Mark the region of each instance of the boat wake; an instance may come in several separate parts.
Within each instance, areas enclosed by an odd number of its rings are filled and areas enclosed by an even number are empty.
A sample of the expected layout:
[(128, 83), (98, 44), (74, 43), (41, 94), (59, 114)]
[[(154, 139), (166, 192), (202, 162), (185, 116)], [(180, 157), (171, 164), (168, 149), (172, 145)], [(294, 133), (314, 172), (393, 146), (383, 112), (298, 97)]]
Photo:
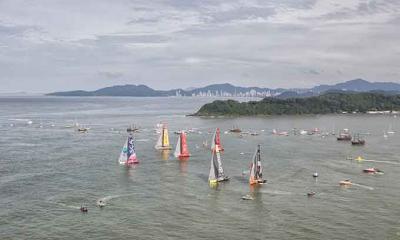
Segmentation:
[(400, 163), (396, 162), (388, 161), (372, 160), (362, 160), (365, 162), (371, 162), (382, 163), (396, 165), (400, 165)]
[(352, 185), (364, 188), (370, 190), (374, 190), (374, 188), (369, 186), (364, 185), (355, 183), (352, 183)]
[(113, 199), (124, 197), (126, 197), (134, 195), (135, 194), (123, 194), (121, 195), (112, 195), (101, 198), (99, 198), (96, 202), (97, 205), (102, 204), (108, 204), (106, 203)]
[(59, 203), (57, 202), (56, 204), (66, 208), (77, 209), (79, 210), (81, 206), (68, 205), (68, 204), (63, 203)]
[(127, 196), (125, 195), (109, 195), (111, 196), (102, 197), (104, 198), (99, 198), (96, 202), (97, 204), (101, 203), (101, 202), (105, 204), (109, 201), (113, 199), (118, 198), (123, 196)]
[(264, 190), (259, 192), (269, 194), (276, 195), (290, 195), (293, 193), (291, 192), (282, 191), (274, 190)]

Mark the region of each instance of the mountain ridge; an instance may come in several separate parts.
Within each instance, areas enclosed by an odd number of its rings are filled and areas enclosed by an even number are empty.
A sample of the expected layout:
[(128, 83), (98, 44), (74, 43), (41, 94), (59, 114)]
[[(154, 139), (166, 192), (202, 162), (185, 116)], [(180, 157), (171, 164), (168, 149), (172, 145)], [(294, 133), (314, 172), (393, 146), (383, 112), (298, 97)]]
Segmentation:
[(237, 96), (277, 97), (283, 99), (293, 97), (306, 97), (319, 95), (325, 92), (333, 90), (363, 92), (377, 91), (392, 92), (400, 92), (400, 84), (393, 82), (371, 82), (359, 78), (331, 85), (322, 84), (311, 88), (297, 89), (288, 89), (278, 88), (274, 89), (270, 88), (254, 87), (246, 87), (236, 86), (229, 83), (213, 84), (203, 87), (184, 90), (185, 89), (157, 90), (142, 84), (137, 85), (133, 84), (117, 85), (98, 89), (94, 91), (76, 90), (72, 91), (56, 92), (45, 94), (51, 96), (121, 96), (144, 97), (157, 97), (180, 96), (227, 96), (225, 97)]

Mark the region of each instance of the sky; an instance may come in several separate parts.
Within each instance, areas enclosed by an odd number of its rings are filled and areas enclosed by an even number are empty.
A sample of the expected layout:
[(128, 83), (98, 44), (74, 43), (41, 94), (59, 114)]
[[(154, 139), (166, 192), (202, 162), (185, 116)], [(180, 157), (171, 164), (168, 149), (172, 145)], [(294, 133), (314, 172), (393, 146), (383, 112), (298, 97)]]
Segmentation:
[(330, 84), (358, 78), (374, 81), (387, 81), (400, 82), (400, 0), (173, 0), (0, 0), (0, 92), (46, 92), (81, 89), (88, 90), (119, 84), (145, 84), (156, 89), (198, 87), (216, 83), (230, 83), (242, 86), (255, 86), (275, 88), (310, 87), (321, 84)]

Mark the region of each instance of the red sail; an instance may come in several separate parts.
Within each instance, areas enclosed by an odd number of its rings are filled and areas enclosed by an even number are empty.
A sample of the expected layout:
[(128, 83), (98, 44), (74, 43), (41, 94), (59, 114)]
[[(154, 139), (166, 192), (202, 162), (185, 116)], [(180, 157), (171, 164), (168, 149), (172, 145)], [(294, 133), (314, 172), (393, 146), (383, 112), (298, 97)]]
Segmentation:
[(186, 133), (184, 132), (179, 133), (181, 134), (181, 153), (179, 157), (190, 157), (190, 154), (188, 149), (186, 137)]
[(223, 151), (224, 150), (221, 144), (220, 135), (220, 130), (218, 127), (216, 130), (215, 142), (215, 146), (216, 145), (218, 146), (220, 151)]

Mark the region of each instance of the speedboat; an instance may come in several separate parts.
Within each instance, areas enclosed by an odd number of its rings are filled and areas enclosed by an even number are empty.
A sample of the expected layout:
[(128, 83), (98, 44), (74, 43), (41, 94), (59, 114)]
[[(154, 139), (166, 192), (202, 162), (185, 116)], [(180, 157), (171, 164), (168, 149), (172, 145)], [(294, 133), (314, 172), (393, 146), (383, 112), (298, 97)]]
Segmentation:
[(80, 209), (81, 212), (86, 213), (88, 212), (88, 208), (84, 206), (81, 206)]
[(343, 180), (339, 182), (340, 186), (351, 186), (352, 184), (352, 183), (348, 178), (347, 180)]
[(88, 130), (88, 128), (80, 127), (82, 128), (78, 128), (77, 131), (81, 133), (86, 133)]
[(305, 130), (301, 130), (300, 133), (300, 135), (307, 135), (308, 133), (309, 132)]
[(310, 197), (314, 196), (316, 193), (312, 191), (312, 192), (307, 193), (307, 196)]
[(319, 175), (316, 171), (313, 175), (314, 178), (317, 178)]
[(369, 173), (373, 174), (382, 173), (384, 172), (376, 168), (371, 167), (373, 168), (368, 168), (363, 170), (364, 173)]
[(105, 206), (107, 204), (102, 200), (101, 199), (97, 201), (97, 206), (101, 208)]

